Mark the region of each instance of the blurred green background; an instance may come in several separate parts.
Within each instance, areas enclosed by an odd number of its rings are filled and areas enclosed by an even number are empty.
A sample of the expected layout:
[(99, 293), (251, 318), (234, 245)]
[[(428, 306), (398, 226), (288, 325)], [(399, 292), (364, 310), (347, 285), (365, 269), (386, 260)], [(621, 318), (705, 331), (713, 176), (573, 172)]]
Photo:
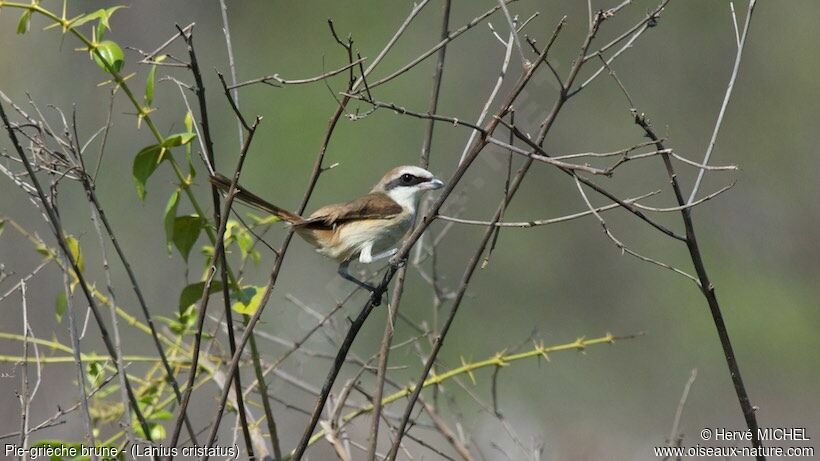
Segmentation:
[[(707, 305), (691, 281), (619, 253), (592, 217), (553, 226), (503, 230), (488, 267), (477, 272), (440, 357), (445, 365), (457, 366), (461, 357), (478, 360), (537, 336), (554, 345), (586, 335), (646, 333), (637, 339), (553, 356), (551, 363), (520, 362), (502, 371), (499, 382), (502, 410), (525, 444), (544, 444), (544, 459), (648, 459), (668, 435), (680, 394), (693, 367), (699, 371), (683, 416), (684, 445), (694, 445), (701, 427), (745, 428)], [(816, 24), (820, 4), (811, 1), (761, 2), (755, 12), (738, 79), (712, 159), (713, 164), (738, 164), (739, 172), (708, 172), (701, 190), (705, 195), (736, 179), (737, 187), (693, 212), (700, 243), (727, 322), (746, 384), (762, 427), (806, 427), (811, 438), (820, 438), (818, 277), (820, 265), (816, 130), (820, 121)], [(728, 1), (671, 1), (660, 20), (612, 65), (634, 101), (678, 154), (700, 162), (706, 148), (734, 61), (735, 43)], [(326, 18), (333, 18), (340, 35), (351, 33), (360, 54), (372, 60), (412, 7), (411, 2), (229, 2), (229, 15), (239, 81), (274, 73), (286, 78), (302, 78), (344, 65), (347, 58), (328, 32)], [(137, 131), (131, 107), (120, 94), (97, 190), (155, 314), (173, 315), (180, 287), (201, 274), (202, 255), (192, 258), (187, 275), (181, 258), (166, 254), (161, 212), (174, 185), (169, 169), (161, 167), (151, 179), (146, 203), (138, 202), (131, 179), (132, 156), (153, 139), (145, 127)], [(243, 183), (281, 206), (297, 207), (335, 102), (324, 83), (280, 88), (254, 85), (240, 91), (243, 113), (265, 116), (243, 172)], [(27, 93), (43, 107), (50, 103), (66, 110), (76, 103), (81, 135), (85, 139), (105, 122), (108, 90), (97, 85), (105, 78), (72, 37), (62, 37), (37, 16), (28, 35), (16, 36), (17, 12), (4, 10), (0, 16), (0, 89), (22, 105)], [(195, 22), (195, 42), (206, 80), (219, 169), (232, 170), (238, 151), (237, 128), (213, 70), (229, 71), (218, 2), (134, 2), (114, 16), (110, 37), (122, 45), (151, 51), (175, 32), (174, 25)], [(417, 163), (426, 122), (380, 110), (360, 121), (341, 120), (327, 154), (327, 164), (340, 164), (322, 177), (308, 208), (362, 194), (391, 166)], [(616, 150), (644, 140), (615, 81), (604, 75), (567, 105), (546, 142), (549, 153)], [(285, 299), (289, 293), (324, 313), (350, 288), (335, 276), (335, 267), (295, 240), (259, 329), (285, 338), (298, 339), (316, 320)], [(448, 47), (439, 113), (474, 121), (497, 77), (504, 50), (483, 23)], [(535, 165), (506, 215), (515, 221), (554, 217), (586, 208), (569, 178), (545, 164)], [(543, 45), (563, 14), (569, 18), (551, 59), (565, 75), (587, 29), (586, 1), (517, 1), (509, 9), (522, 17), (540, 12), (525, 31)], [(504, 457), (489, 445), (493, 441), (517, 459), (522, 454), (494, 417), (482, 410), (456, 386), (449, 386), (442, 409), (449, 422), (458, 423), (489, 460)], [(502, 192), (504, 152), (488, 147), (463, 182), (455, 212), (472, 219), (489, 219)], [(617, 211), (605, 215), (615, 235), (636, 251), (691, 270), (685, 248), (626, 213)], [(646, 204), (674, 206), (660, 158), (626, 164), (613, 179), (594, 179), (624, 197), (665, 189)], [(430, 2), (371, 78), (384, 77), (438, 41), (442, 2)], [(65, 228), (81, 238), (91, 279), (104, 286), (97, 241), (80, 186), (64, 185), (61, 200)], [(62, 289), (60, 274), (51, 266), (30, 284), (29, 310), (37, 336), (68, 341), (67, 325), (54, 322), (54, 298)], [(434, 62), (432, 58), (394, 82), (374, 90), (374, 98), (426, 111)], [(439, 246), (440, 273), (447, 287), (455, 288), (483, 229), (456, 225)], [(76, 400), (72, 367), (48, 366), (32, 419), (37, 422)], [(470, 132), (442, 123), (436, 127), (430, 169), (445, 179), (453, 171)], [(7, 178), (0, 178), (0, 212), (53, 241), (39, 214)], [(557, 95), (546, 68), (518, 105), (527, 109), (517, 122), (533, 132)], [(185, 110), (175, 85), (158, 82), (154, 118), (164, 133), (182, 131)], [(40, 262), (40, 255), (8, 228), (0, 239), (0, 260), (9, 271), (24, 275)], [(415, 321), (432, 323), (430, 287), (413, 272), (400, 308)], [(623, 32), (656, 4), (639, 0), (603, 26), (593, 49)], [(288, 362), (284, 369), (318, 388), (330, 364), (326, 359), (298, 356)], [(376, 353), (387, 312), (382, 308), (371, 317), (353, 349), (362, 358)], [(284, 448), (294, 447), (306, 416), (276, 405)], [(421, 361), (412, 347), (393, 353), (390, 365), (408, 365), (393, 376), (400, 384), (416, 379)], [(450, 28), (458, 27), (494, 5), (495, 1), (454, 1)], [(18, 378), (0, 379), (0, 406), (5, 414), (17, 414)], [(20, 301), (11, 297), (2, 303), (1, 331), (21, 331)], [(271, 391), (295, 405), (310, 408), (314, 398), (274, 378)], [(117, 298), (135, 314), (138, 308), (119, 264), (112, 263)], [(36, 437), (80, 438), (83, 429), (77, 417)], [(137, 72), (131, 84), (140, 89), (149, 68), (137, 65), (138, 53), (126, 50), (126, 73)], [(152, 351), (147, 336), (127, 331), (124, 349), (133, 353)], [(248, 273), (246, 282), (264, 284), (273, 257), (263, 249), (263, 262)], [(212, 386), (195, 401), (194, 413), (209, 421), (213, 411)], [(116, 4), (107, 2), (70, 2), (70, 12), (78, 13)], [(93, 322), (83, 343), (85, 351), (103, 351)], [(691, 190), (696, 170), (677, 164), (685, 192)], [(476, 393), (489, 400), (490, 371), (482, 371)], [(397, 343), (417, 334), (406, 323), (398, 323)], [(200, 166), (198, 193), (203, 204), (211, 203)], [(0, 424), (0, 434), (16, 430), (19, 422), (7, 416)], [(283, 347), (263, 341), (266, 358), (278, 357)], [(0, 354), (20, 354), (20, 344), (3, 341)], [(501, 35), (508, 33), (502, 14), (489, 18)], [(661, 221), (682, 230), (678, 214), (659, 216)], [(319, 335), (308, 344), (315, 350), (333, 350)], [(327, 444), (320, 444), (311, 459), (331, 458)], [(328, 81), (333, 92), (344, 90), (344, 74)], [(442, 446), (440, 438), (420, 428), (416, 434)], [(276, 246), (285, 232), (279, 227), (267, 237)], [(514, 53), (507, 89), (519, 70)], [(361, 294), (345, 313), (353, 316), (364, 298)], [(745, 17), (746, 4), (736, 2), (739, 21)], [(223, 441), (231, 438), (230, 424), (223, 424)], [(343, 335), (345, 322), (340, 316), (335, 331)], [(14, 375), (14, 365), (6, 363), (0, 371)], [(182, 58), (186, 51), (177, 46), (170, 52)], [(614, 5), (595, 0), (596, 9)], [(4, 135), (0, 148), (11, 149)], [(598, 66), (588, 65), (582, 79)], [(436, 455), (414, 448), (428, 459)], [(362, 436), (366, 423), (352, 433)]]

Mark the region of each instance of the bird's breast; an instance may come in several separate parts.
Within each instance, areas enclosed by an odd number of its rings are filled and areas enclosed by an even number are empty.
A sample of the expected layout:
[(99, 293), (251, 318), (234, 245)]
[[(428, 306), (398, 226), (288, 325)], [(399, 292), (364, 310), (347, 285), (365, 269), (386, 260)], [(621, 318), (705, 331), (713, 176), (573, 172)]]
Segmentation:
[(314, 245), (320, 254), (341, 261), (352, 258), (362, 251), (367, 245), (372, 245), (372, 253), (376, 254), (395, 247), (409, 231), (414, 221), (414, 215), (410, 213), (403, 213), (387, 219), (366, 219), (347, 222), (330, 229), (313, 230), (297, 231), (305, 240)]

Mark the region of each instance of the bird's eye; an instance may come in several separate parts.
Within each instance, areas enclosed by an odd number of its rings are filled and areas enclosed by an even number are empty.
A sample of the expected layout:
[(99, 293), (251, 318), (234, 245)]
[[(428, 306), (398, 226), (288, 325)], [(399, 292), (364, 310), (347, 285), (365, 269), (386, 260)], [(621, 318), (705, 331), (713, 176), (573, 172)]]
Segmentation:
[(401, 176), (401, 180), (403, 184), (411, 184), (414, 178), (413, 175), (405, 173)]

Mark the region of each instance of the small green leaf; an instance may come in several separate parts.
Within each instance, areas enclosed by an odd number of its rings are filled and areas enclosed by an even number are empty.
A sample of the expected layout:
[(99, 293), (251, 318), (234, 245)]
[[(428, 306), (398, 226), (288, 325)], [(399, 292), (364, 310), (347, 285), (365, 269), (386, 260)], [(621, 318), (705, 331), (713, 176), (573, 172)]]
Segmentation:
[(132, 173), (136, 188), (138, 197), (144, 201), (146, 191), (145, 187), (148, 179), (154, 171), (161, 160), (161, 154), (163, 149), (158, 145), (151, 145), (141, 150), (136, 156), (134, 160)]
[(173, 238), (174, 244), (186, 262), (191, 250), (199, 236), (205, 224), (205, 220), (199, 216), (194, 215), (176, 217), (174, 221)]
[(185, 116), (184, 120), (184, 124), (187, 133), (193, 133), (193, 116), (191, 112), (192, 111), (188, 111)]
[(67, 309), (67, 298), (65, 292), (60, 292), (57, 296), (55, 304), (55, 317), (58, 323), (60, 323)]
[(149, 424), (151, 435), (152, 440), (162, 440), (166, 438), (166, 431), (163, 425), (158, 423)]
[(243, 288), (240, 292), (236, 293), (237, 302), (233, 303), (232, 310), (240, 314), (247, 315), (253, 315), (259, 307), (265, 290), (264, 287), (253, 286)]
[(72, 258), (82, 273), (84, 269), (84, 259), (80, 247), (79, 241), (73, 236), (66, 236), (66, 243), (69, 249)]
[[(106, 40), (99, 42), (96, 46), (97, 53), (92, 53), (95, 61), (103, 70), (110, 72), (109, 68), (106, 66), (106, 62), (114, 72), (120, 72), (124, 65), (124, 55), (122, 50), (118, 44), (110, 40)], [(100, 56), (106, 61), (100, 60)]]
[[(110, 19), (115, 12), (120, 9), (126, 6), (115, 6), (105, 9), (100, 9), (88, 14), (79, 16), (70, 22), (69, 27), (74, 28), (78, 27), (95, 20), (100, 20), (97, 29), (98, 34), (100, 30), (111, 30), (110, 23)], [(100, 40), (103, 36), (97, 34), (97, 39)]]
[(104, 11), (100, 18), (100, 24), (104, 25), (105, 29), (111, 30), (109, 21), (110, 19), (116, 11), (122, 8), (126, 8), (122, 4), (117, 6), (111, 7), (100, 11)]
[(171, 420), (173, 417), (173, 413), (167, 410), (160, 410), (156, 412), (155, 412), (150, 415), (151, 420)]
[[(167, 436), (164, 426), (158, 423), (150, 423), (149, 421), (148, 426), (150, 434), (152, 440), (162, 440)], [(132, 426), (136, 435), (142, 438), (146, 438), (145, 434), (140, 423), (138, 422), (136, 418), (132, 418)]]
[(17, 34), (25, 34), (29, 30), (30, 26), (31, 10), (25, 10), (22, 14), (19, 20), (17, 27)]
[(35, 248), (35, 251), (49, 258), (52, 256), (50, 250), (44, 243), (40, 242)]
[(106, 28), (105, 24), (101, 21), (97, 23), (96, 30), (96, 40), (100, 41), (103, 40), (104, 36), (105, 36)]
[(87, 23), (101, 18), (105, 14), (105, 10), (101, 9), (78, 17), (71, 21), (69, 27), (73, 28), (78, 27)]
[(155, 84), (156, 65), (152, 65), (151, 70), (150, 70), (146, 81), (145, 94), (145, 101), (147, 106), (151, 105), (153, 101)]
[(162, 143), (162, 147), (166, 148), (170, 148), (179, 146), (187, 144), (197, 136), (191, 133), (179, 133), (166, 137)]
[(281, 220), (278, 217), (273, 215), (269, 215), (263, 218), (253, 213), (247, 213), (247, 217), (254, 222), (257, 226), (268, 225), (272, 224)]
[[(202, 281), (186, 286), (180, 294), (179, 303), (179, 311), (181, 315), (192, 305), (196, 304), (201, 298), (206, 282)], [(209, 295), (222, 290), (222, 283), (219, 281), (212, 281), (211, 285), (208, 292)]]
[(174, 223), (179, 200), (180, 191), (178, 188), (170, 197), (165, 209), (164, 219), (164, 223), (166, 238), (167, 249), (169, 253), (169, 255), (172, 250), (174, 227)]
[(4, 219), (0, 219), (0, 235), (2, 235), (5, 224), (5, 220)]
[(193, 327), (197, 319), (196, 310), (196, 304), (191, 304), (187, 309), (177, 314), (178, 320), (171, 325), (171, 329), (178, 335), (182, 334)]
[(88, 362), (86, 371), (87, 373), (87, 377), (92, 386), (97, 386), (101, 383), (105, 376), (104, 369), (102, 363), (96, 361)]

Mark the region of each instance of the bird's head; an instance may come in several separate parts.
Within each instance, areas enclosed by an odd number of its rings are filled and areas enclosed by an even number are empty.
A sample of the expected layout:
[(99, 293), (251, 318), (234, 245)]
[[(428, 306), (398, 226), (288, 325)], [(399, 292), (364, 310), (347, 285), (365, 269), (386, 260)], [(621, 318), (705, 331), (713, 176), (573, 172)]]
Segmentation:
[(388, 171), (380, 181), (373, 188), (372, 192), (381, 192), (387, 195), (403, 207), (414, 211), (422, 194), (426, 191), (438, 189), (444, 186), (444, 183), (427, 170), (416, 166), (399, 166)]

